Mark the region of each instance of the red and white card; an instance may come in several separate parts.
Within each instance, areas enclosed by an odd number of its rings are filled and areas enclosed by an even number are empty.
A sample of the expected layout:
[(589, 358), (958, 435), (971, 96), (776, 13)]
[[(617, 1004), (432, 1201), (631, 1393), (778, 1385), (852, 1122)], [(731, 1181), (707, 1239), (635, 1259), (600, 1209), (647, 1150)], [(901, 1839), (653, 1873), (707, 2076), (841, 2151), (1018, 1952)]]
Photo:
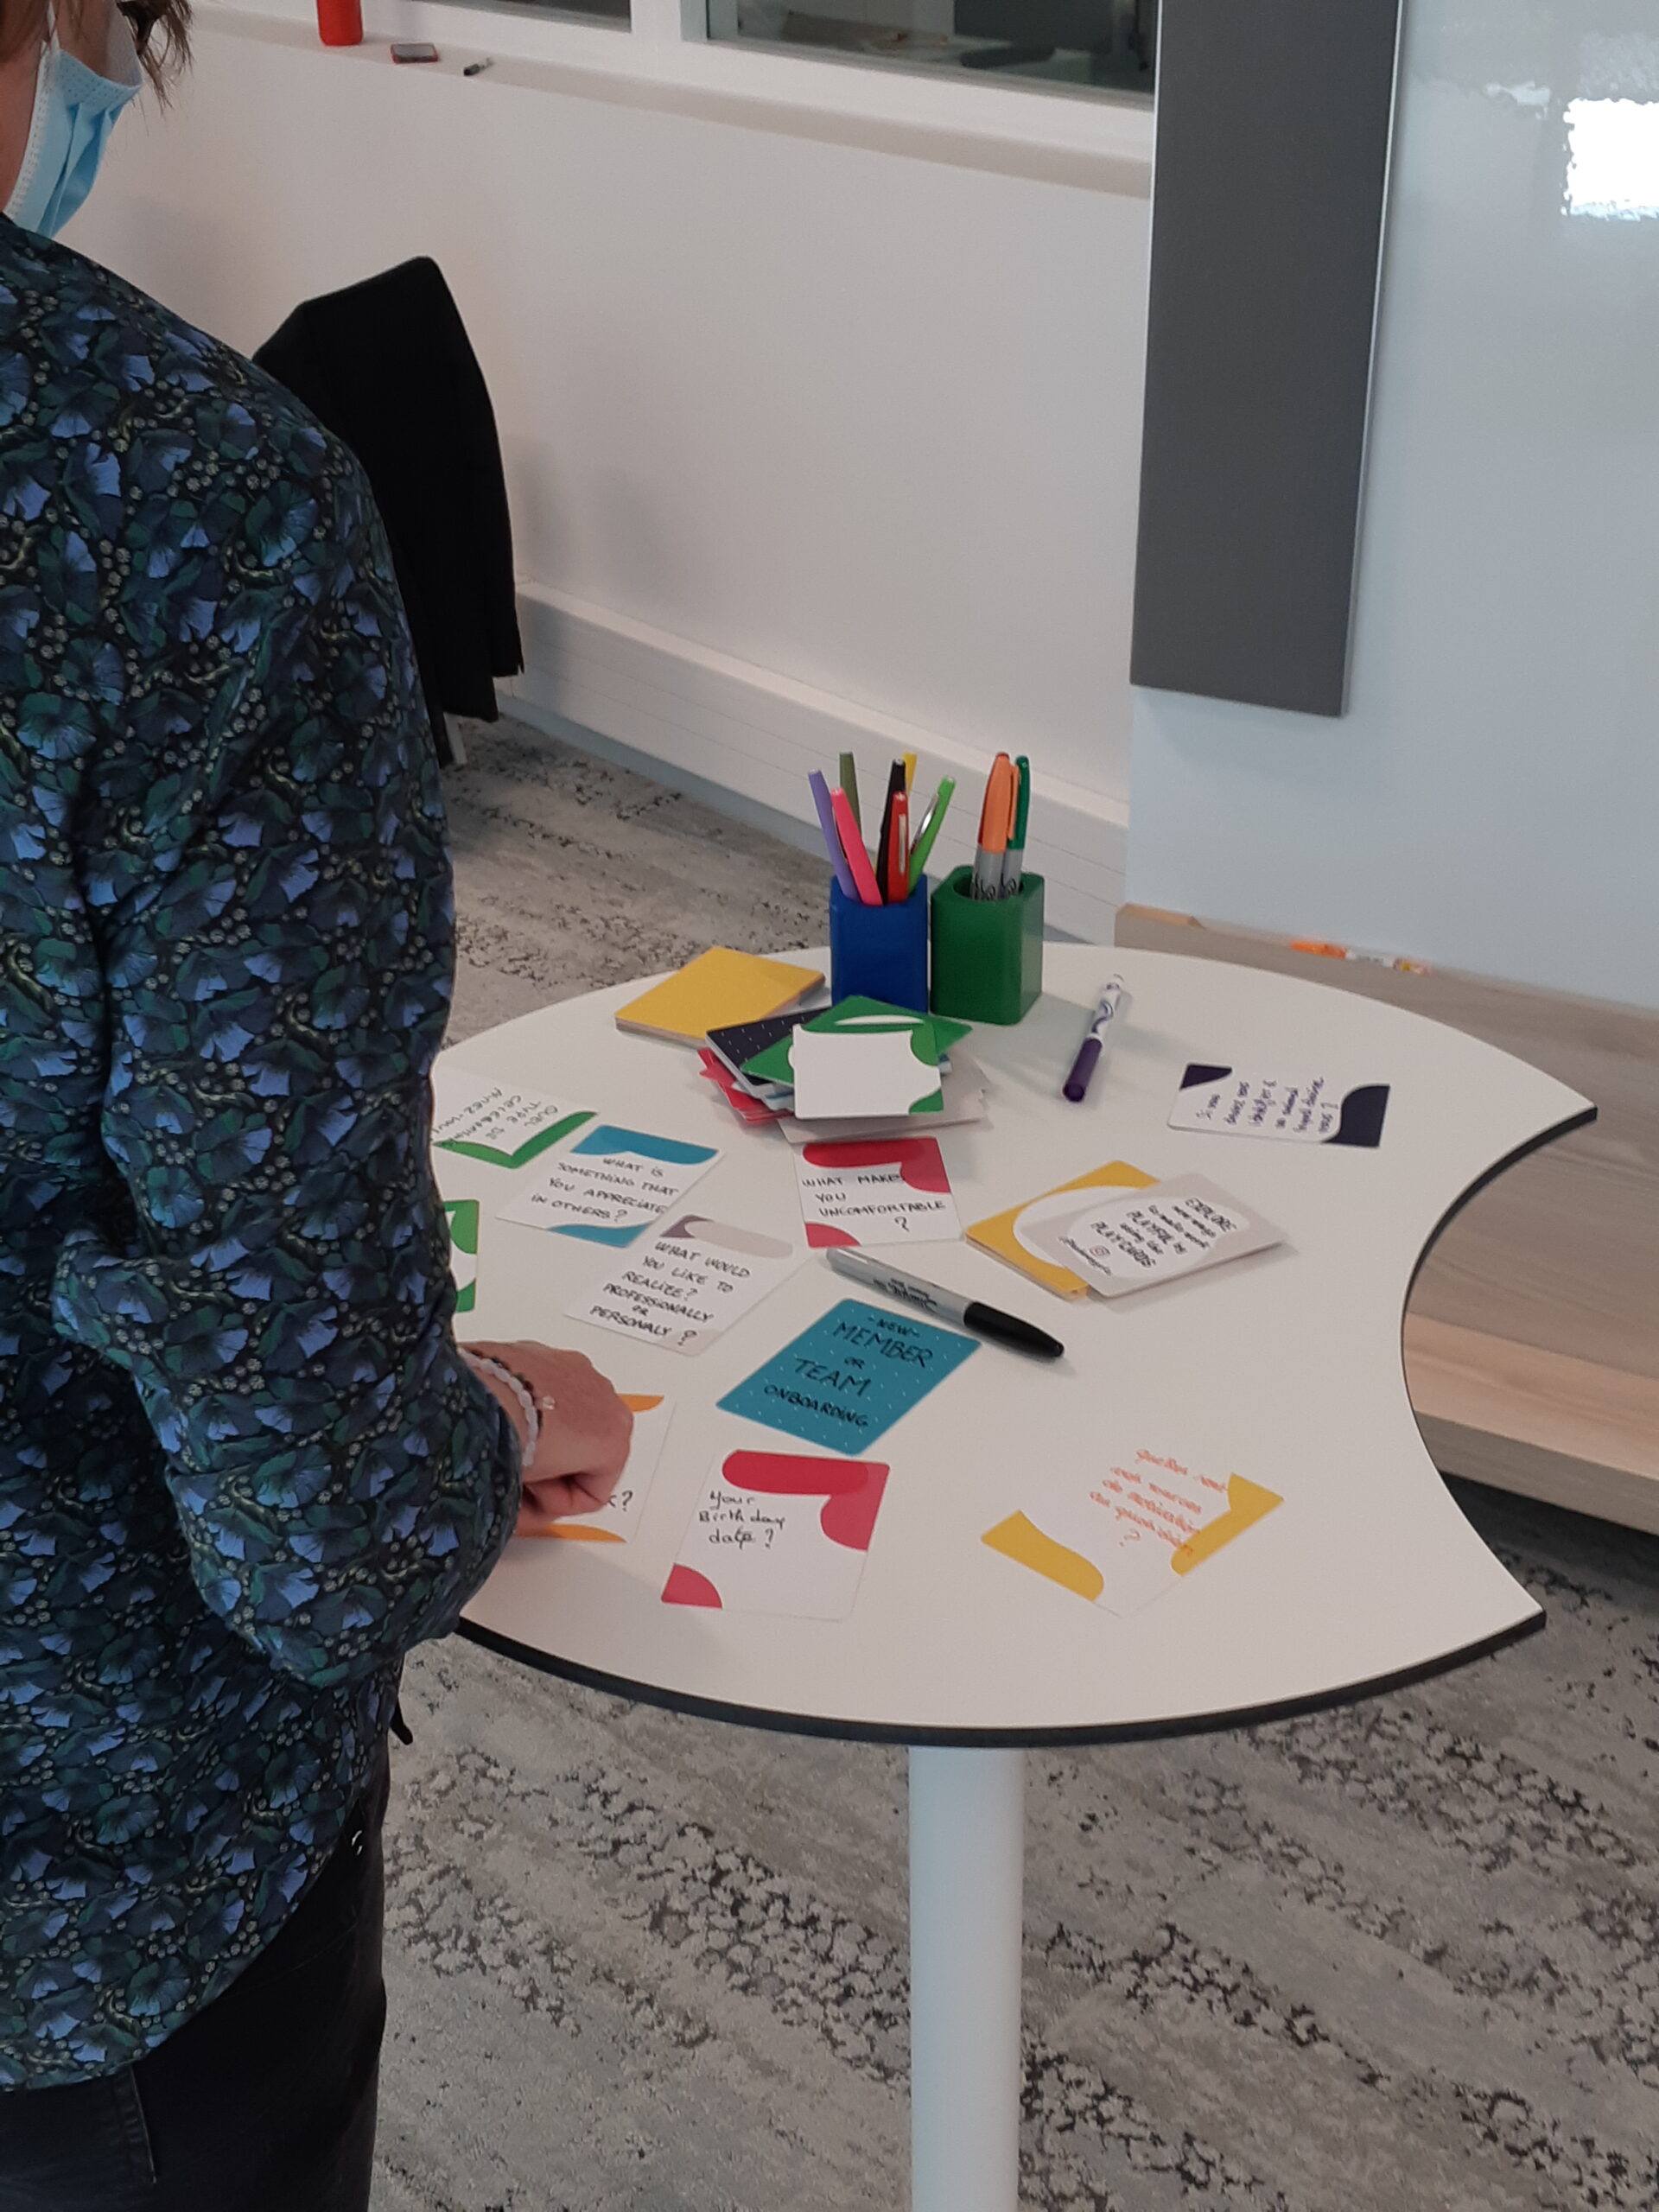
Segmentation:
[(961, 1235), (961, 1225), (938, 1141), (931, 1137), (905, 1137), (875, 1141), (806, 1144), (794, 1154), (808, 1246), (812, 1249), (956, 1240)]
[(834, 1621), (846, 1618), (852, 1611), (890, 1471), (886, 1464), (741, 1448), (721, 1456), (707, 1482), (662, 1593), (663, 1603)]
[(733, 1112), (747, 1126), (760, 1127), (775, 1123), (785, 1117), (783, 1109), (773, 1108), (741, 1089), (728, 1068), (710, 1049), (699, 1047), (698, 1056), (702, 1076), (716, 1087)]

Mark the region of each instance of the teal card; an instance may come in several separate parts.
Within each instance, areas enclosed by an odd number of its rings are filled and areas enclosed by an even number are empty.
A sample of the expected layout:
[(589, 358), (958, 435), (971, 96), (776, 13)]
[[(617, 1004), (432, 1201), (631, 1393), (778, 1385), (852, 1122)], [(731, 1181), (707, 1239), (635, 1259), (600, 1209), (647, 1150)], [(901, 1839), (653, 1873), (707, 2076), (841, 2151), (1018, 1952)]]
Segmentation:
[(874, 1442), (979, 1348), (975, 1338), (851, 1300), (842, 1302), (719, 1402), (721, 1408), (794, 1436), (853, 1456)]

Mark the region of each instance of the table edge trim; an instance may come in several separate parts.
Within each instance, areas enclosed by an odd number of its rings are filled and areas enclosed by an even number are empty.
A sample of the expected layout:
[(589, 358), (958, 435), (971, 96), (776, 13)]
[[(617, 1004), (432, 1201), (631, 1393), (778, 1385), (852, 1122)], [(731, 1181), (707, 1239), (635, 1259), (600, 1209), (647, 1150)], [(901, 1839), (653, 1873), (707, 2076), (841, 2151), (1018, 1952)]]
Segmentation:
[(677, 1692), (559, 1659), (463, 1618), (456, 1632), (481, 1648), (581, 1687), (702, 1719), (838, 1741), (946, 1748), (1054, 1748), (1157, 1741), (1255, 1726), (1330, 1712), (1403, 1689), (1490, 1656), (1543, 1630), (1548, 1616), (1541, 1605), (1534, 1613), (1510, 1626), (1431, 1660), (1326, 1691), (1262, 1705), (1152, 1721), (1010, 1728), (926, 1726), (791, 1713)]
[(1599, 1121), (1599, 1107), (1587, 1100), (1580, 1109), (1516, 1147), (1469, 1184), (1445, 1210), (1423, 1243), (1408, 1279), (1402, 1307), (1402, 1333), (1412, 1295), (1421, 1270), (1448, 1227), (1474, 1198), (1516, 1164), (1565, 1137)]

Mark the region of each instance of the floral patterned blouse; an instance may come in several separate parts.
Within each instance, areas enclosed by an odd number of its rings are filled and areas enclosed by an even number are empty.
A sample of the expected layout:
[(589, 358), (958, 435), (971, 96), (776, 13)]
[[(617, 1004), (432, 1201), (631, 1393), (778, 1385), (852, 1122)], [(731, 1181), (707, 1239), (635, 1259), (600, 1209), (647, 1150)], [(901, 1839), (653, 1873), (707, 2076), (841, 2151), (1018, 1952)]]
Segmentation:
[(327, 1855), (379, 1755), (405, 1650), (449, 1627), (507, 1539), (518, 1491), (517, 1446), (501, 1411), (456, 1355), (444, 1219), (428, 1166), (429, 1069), (442, 1039), (453, 980), (453, 909), (442, 804), (403, 613), (368, 488), (348, 454), (259, 372), (88, 261), (0, 220), (0, 2088), (55, 2084), (118, 2070), (213, 1999), (272, 1936)]

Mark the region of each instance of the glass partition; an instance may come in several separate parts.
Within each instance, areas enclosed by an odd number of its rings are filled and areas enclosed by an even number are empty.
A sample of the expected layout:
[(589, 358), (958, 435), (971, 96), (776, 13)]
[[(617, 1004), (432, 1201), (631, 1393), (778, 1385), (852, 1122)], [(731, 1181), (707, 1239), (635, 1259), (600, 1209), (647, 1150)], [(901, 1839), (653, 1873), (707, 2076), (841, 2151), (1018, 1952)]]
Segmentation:
[(759, 41), (863, 60), (1041, 82), (1077, 89), (1149, 96), (1153, 88), (1158, 0), (709, 0), (709, 36)]

